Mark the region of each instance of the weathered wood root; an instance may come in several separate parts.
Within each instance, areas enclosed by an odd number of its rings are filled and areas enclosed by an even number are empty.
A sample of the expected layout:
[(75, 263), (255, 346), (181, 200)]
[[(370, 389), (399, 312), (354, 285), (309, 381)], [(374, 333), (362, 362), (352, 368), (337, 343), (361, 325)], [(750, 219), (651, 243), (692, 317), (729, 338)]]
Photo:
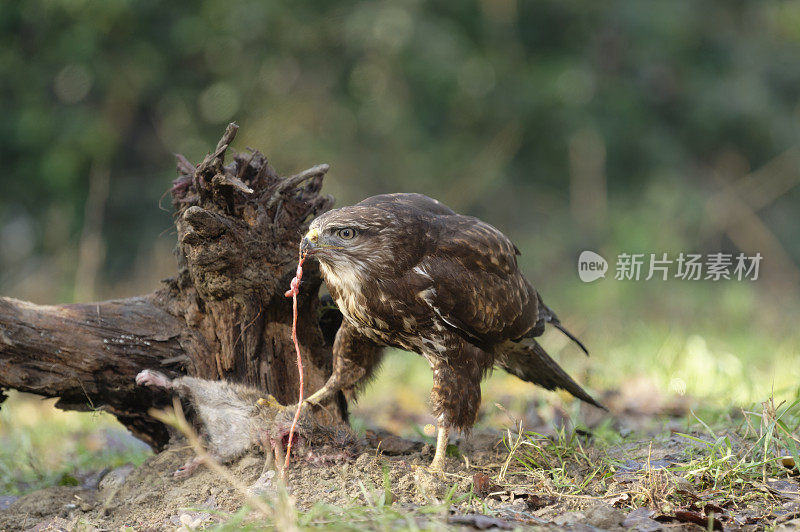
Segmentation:
[[(291, 339), (291, 302), (282, 296), (296, 267), (298, 241), (312, 216), (331, 207), (333, 199), (319, 194), (328, 165), (319, 165), (289, 178), (280, 178), (258, 151), (235, 154), (231, 163), (225, 166), (224, 157), (238, 129), (231, 123), (215, 149), (196, 167), (178, 155), (178, 177), (171, 188), (178, 236), (178, 274), (150, 295), (121, 300), (75, 305), (42, 306), (0, 297), (0, 386), (59, 398), (58, 407), (80, 410), (100, 408), (109, 411), (141, 438), (158, 448), (168, 440), (165, 428), (146, 413), (149, 408), (167, 399), (152, 391), (135, 387), (134, 377), (141, 369), (154, 368), (173, 377), (182, 373), (212, 379), (222, 378), (257, 386), (287, 405), (297, 397), (297, 371)], [(319, 330), (320, 308), (317, 296), (321, 281), (317, 268), (312, 265), (306, 269), (300, 300), (299, 338), (303, 352), (307, 386), (312, 392), (326, 382), (331, 366), (330, 342), (340, 318), (328, 306), (322, 319), (327, 335)], [(333, 412), (337, 422), (346, 416), (341, 397)]]

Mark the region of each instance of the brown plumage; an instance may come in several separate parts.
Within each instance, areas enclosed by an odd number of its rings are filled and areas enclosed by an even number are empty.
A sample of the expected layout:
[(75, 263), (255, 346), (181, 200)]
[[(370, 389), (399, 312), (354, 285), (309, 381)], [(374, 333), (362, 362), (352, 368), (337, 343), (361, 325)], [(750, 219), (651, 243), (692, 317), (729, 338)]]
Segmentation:
[(367, 380), (379, 363), (384, 345), (412, 351), (425, 356), (433, 371), (432, 407), (439, 424), (439, 438), (433, 468), (442, 469), (448, 428), (469, 429), (475, 421), (481, 399), (480, 381), (493, 366), (498, 366), (523, 379), (550, 389), (563, 388), (584, 401), (602, 408), (533, 339), (542, 334), (546, 323), (552, 323), (585, 349), (562, 325), (520, 271), (516, 260), (519, 250), (500, 231), (476, 218), (457, 214), (440, 202), (419, 194), (388, 194), (368, 198), (356, 205), (329, 211), (314, 220), (300, 247), (319, 260), (321, 271), (332, 296), (345, 317), (334, 342), (334, 373), (324, 388), (308, 399), (315, 404), (330, 398), (337, 390), (352, 390)]

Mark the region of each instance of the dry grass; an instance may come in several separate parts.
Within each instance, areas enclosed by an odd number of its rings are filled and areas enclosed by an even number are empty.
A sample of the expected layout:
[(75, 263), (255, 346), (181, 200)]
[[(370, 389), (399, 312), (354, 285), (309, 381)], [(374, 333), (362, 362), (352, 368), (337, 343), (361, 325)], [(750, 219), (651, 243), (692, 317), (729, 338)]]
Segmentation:
[[(322, 527), (344, 530), (423, 529), (446, 527), (453, 514), (479, 514), (509, 518), (510, 501), (522, 499), (527, 506), (515, 508), (514, 518), (535, 522), (600, 504), (628, 513), (641, 506), (653, 510), (652, 517), (665, 521), (688, 515), (708, 520), (710, 513), (724, 524), (775, 523), (793, 516), (787, 505), (800, 505), (800, 490), (791, 463), (799, 463), (797, 430), (800, 425), (800, 401), (781, 403), (769, 399), (751, 409), (670, 415), (664, 413), (641, 418), (647, 420), (636, 429), (619, 430), (631, 413), (618, 413), (613, 423), (606, 420), (577, 430), (567, 426), (546, 433), (527, 430), (519, 420), (507, 430), (501, 444), (500, 461), (469, 468), (488, 475), (494, 491), (486, 498), (479, 497), (465, 475), (451, 475), (452, 486), (444, 496), (430, 497), (425, 505), (396, 501), (397, 486), (393, 486), (387, 471), (382, 486), (360, 481), (358, 501), (340, 507), (319, 503), (301, 512), (290, 495), (280, 488), (277, 497), (266, 500), (252, 497), (241, 482), (230, 478), (226, 468), (215, 464), (221, 481), (232, 484), (249, 502), (238, 512), (217, 514), (215, 526), (221, 530), (274, 528), (288, 530)], [(72, 451), (73, 464), (100, 465), (79, 458), (80, 453), (93, 454), (87, 449)], [(188, 426), (173, 412), (164, 419), (188, 431)], [(114, 427), (105, 417), (94, 414), (89, 424)], [(42, 419), (52, 422), (50, 406), (46, 403), (34, 406), (42, 411)], [(35, 453), (47, 440), (42, 436), (27, 449)], [(24, 398), (14, 397), (12, 406), (26, 409)], [(182, 525), (187, 530), (202, 523), (188, 520)], [(80, 433), (86, 426), (83, 419), (73, 427)], [(658, 428), (658, 421), (671, 423), (671, 429)], [(8, 438), (8, 419), (4, 419), (4, 438)], [(39, 478), (40, 483), (54, 480), (52, 476)], [(17, 489), (29, 489), (35, 485), (23, 484)], [(66, 462), (53, 470), (62, 471)], [(18, 428), (25, 423), (17, 418)]]

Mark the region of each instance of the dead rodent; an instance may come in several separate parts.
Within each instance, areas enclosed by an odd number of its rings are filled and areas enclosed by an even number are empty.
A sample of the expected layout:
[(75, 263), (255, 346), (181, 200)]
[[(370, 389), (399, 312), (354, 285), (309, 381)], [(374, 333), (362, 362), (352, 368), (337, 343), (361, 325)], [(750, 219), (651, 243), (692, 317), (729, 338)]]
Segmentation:
[[(257, 446), (262, 447), (266, 451), (268, 465), (274, 462), (276, 467), (281, 467), (296, 406), (287, 407), (281, 405), (270, 395), (266, 395), (255, 388), (223, 381), (214, 381), (185, 376), (173, 379), (153, 370), (144, 370), (135, 377), (138, 385), (161, 388), (174, 392), (191, 407), (197, 425), (211, 455), (221, 462), (228, 462)], [(319, 463), (350, 459), (364, 446), (346, 425), (327, 426), (317, 423), (304, 411), (298, 420), (292, 450), (293, 460), (301, 459), (313, 463)], [(174, 473), (177, 478), (189, 476), (201, 461), (196, 458), (185, 464)]]

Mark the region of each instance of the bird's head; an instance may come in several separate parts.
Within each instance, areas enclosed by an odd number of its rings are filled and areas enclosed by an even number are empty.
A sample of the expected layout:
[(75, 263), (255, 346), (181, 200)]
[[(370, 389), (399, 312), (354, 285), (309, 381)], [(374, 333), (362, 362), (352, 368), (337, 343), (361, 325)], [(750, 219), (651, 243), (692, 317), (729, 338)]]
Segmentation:
[(318, 259), (325, 270), (331, 270), (341, 275), (347, 273), (361, 277), (368, 275), (390, 275), (407, 262), (414, 259), (415, 252), (409, 249), (409, 238), (414, 239), (413, 230), (395, 213), (376, 207), (355, 205), (330, 211), (316, 218), (311, 224), (301, 243), (301, 251)]

